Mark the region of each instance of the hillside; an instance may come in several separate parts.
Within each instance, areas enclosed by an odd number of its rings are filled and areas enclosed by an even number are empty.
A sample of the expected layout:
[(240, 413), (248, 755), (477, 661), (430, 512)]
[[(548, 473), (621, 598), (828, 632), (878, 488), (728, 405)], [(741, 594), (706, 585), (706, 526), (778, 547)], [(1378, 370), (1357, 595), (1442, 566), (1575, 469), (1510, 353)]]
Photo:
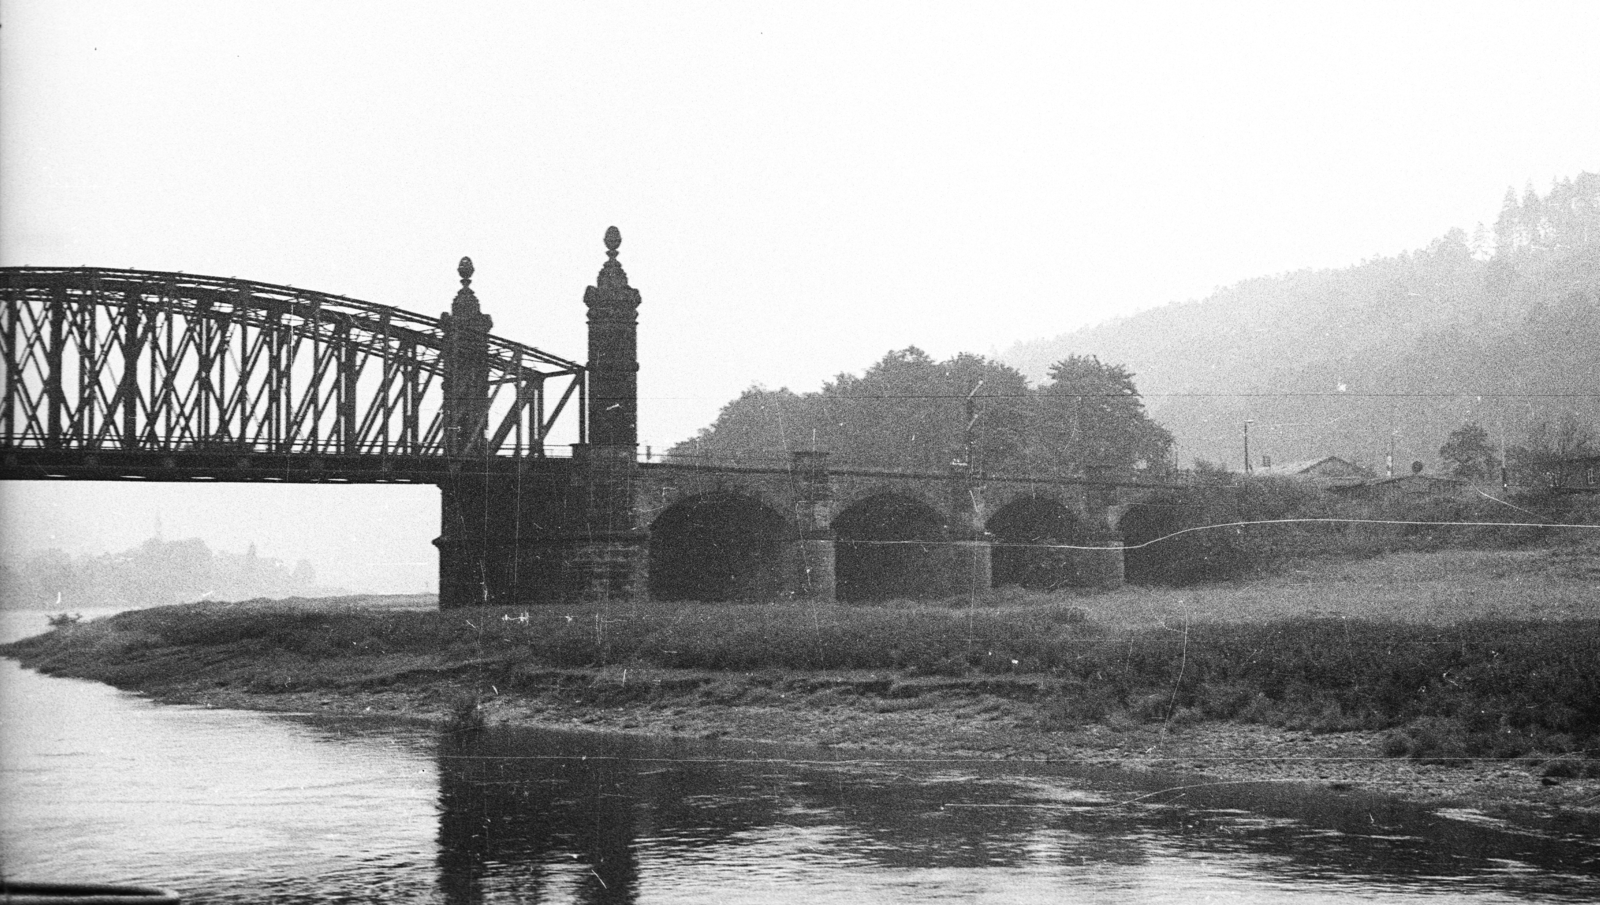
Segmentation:
[(1036, 380), (1052, 362), (1070, 355), (1094, 355), (1132, 370), (1152, 417), (1176, 435), (1181, 465), (1199, 457), (1239, 467), (1244, 422), (1251, 419), (1251, 452), (1282, 462), (1334, 454), (1381, 468), (1392, 437), (1397, 461), (1422, 460), (1434, 468), (1439, 447), (1451, 430), (1472, 419), (1516, 445), (1535, 424), (1570, 414), (1592, 427), (1600, 421), (1600, 173), (1557, 182), (1547, 194), (1509, 192), (1492, 233), (1481, 229), (1475, 240), (1457, 228), (1421, 250), (1332, 270), (1310, 270), (1244, 281), (1200, 300), (1176, 303), (1049, 339), (1019, 343), (1001, 358)]

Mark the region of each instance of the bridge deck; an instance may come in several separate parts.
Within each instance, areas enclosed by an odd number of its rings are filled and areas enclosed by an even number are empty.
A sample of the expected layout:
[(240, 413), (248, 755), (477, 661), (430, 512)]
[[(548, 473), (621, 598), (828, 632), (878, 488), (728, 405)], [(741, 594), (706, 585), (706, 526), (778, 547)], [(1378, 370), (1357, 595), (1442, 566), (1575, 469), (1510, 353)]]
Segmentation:
[(463, 458), (436, 456), (319, 455), (249, 451), (165, 451), (16, 448), (0, 451), (0, 480), (135, 480), (165, 482), (211, 482), (334, 483), (357, 484), (400, 483), (440, 484), (460, 476), (476, 474), (507, 475), (531, 471), (556, 472), (572, 469), (572, 459), (543, 457), (495, 457)]

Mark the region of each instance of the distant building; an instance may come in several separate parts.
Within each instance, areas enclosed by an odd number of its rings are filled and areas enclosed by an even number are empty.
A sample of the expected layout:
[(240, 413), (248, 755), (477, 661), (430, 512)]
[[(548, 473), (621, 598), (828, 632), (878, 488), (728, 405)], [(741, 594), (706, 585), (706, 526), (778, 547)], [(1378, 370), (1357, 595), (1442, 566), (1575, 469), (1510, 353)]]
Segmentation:
[(1269, 458), (1251, 472), (1254, 477), (1277, 477), (1311, 482), (1329, 488), (1359, 484), (1372, 476), (1366, 469), (1337, 456), (1328, 456), (1320, 458), (1272, 465)]
[(1574, 492), (1600, 493), (1600, 453), (1591, 455), (1571, 457), (1557, 461), (1549, 477), (1554, 488), (1561, 491)]

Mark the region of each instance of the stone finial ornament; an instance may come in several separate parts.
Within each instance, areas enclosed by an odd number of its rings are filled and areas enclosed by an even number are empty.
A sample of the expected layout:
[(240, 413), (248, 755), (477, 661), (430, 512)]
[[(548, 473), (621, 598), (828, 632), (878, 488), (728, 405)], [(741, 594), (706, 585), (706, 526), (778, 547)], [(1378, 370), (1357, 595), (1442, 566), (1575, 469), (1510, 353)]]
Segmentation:
[(492, 325), (492, 320), (482, 314), (477, 297), (470, 285), (475, 268), (470, 257), (461, 257), (457, 270), (461, 284), (452, 304), (451, 313), (455, 318), (470, 317), (478, 319), (473, 321), (474, 329), (489, 330)]
[(627, 276), (617, 259), (622, 236), (617, 227), (612, 226), (607, 229), (604, 238), (608, 259), (603, 265), (597, 281), (597, 287), (601, 289), (628, 289)]

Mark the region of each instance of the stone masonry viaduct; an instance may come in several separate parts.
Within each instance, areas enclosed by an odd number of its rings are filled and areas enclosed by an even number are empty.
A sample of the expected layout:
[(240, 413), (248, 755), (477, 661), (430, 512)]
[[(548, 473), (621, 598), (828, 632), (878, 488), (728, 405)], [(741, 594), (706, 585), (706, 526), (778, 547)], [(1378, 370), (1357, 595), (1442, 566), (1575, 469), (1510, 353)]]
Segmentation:
[[(935, 598), (963, 595), (999, 584), (1107, 586), (1122, 582), (1122, 558), (1105, 501), (1075, 485), (987, 476), (956, 464), (945, 475), (831, 468), (827, 452), (795, 452), (789, 468), (771, 469), (638, 462), (637, 330), (640, 298), (617, 259), (621, 236), (613, 226), (606, 234), (607, 260), (583, 298), (588, 312), (587, 441), (574, 446), (572, 459), (535, 459), (536, 465), (513, 470), (461, 471), (441, 481), (440, 598), (442, 607), (637, 598), (712, 600), (798, 598), (853, 601), (892, 597)], [(484, 395), (480, 380), (458, 378), (446, 391), (455, 394), (453, 430), (466, 434), (484, 419), (472, 408)], [(468, 345), (489, 328), (473, 297), (464, 292), (451, 313), (455, 335)], [(471, 348), (458, 350), (457, 360), (471, 360)]]

